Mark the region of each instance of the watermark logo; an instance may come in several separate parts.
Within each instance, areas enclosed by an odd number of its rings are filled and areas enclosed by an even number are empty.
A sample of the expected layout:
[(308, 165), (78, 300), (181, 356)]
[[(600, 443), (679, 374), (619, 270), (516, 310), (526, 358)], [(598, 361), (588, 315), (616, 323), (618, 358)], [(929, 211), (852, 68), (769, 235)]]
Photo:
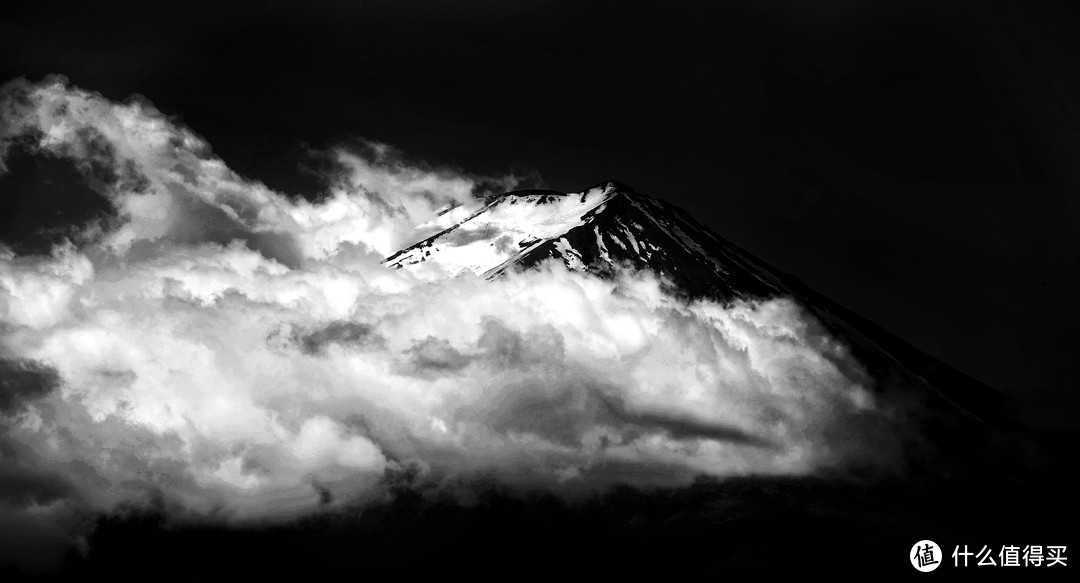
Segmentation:
[(956, 546), (952, 554), (954, 567), (967, 567), (977, 560), (974, 564), (979, 567), (1044, 567), (1067, 566), (1066, 546), (1049, 545), (1045, 547), (1041, 545), (1003, 545), (995, 553), (993, 548), (985, 545), (977, 552), (970, 551), (967, 544)]
[(935, 570), (941, 564), (943, 557), (941, 549), (935, 542), (928, 540), (921, 540), (914, 545), (909, 553), (909, 559), (913, 567), (922, 572), (927, 572)]

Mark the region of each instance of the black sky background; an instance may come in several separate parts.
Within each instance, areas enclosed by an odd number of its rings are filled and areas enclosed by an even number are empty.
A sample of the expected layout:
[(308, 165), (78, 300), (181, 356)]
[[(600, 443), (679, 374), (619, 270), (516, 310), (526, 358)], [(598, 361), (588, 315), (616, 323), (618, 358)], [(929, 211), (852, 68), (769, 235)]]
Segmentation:
[[(684, 207), (718, 233), (944, 361), (1033, 405), (1048, 426), (1071, 426), (1079, 402), (1073, 379), (1080, 267), (1080, 23), (1067, 4), (946, 0), (709, 2), (472, 1), (140, 4), (38, 2), (5, 8), (0, 20), (0, 79), (65, 74), (73, 84), (119, 101), (138, 93), (206, 138), (231, 168), (287, 193), (311, 196), (321, 188), (309, 151), (364, 137), (392, 144), (413, 159), (490, 174), (535, 172), (547, 187), (571, 192), (611, 178)], [(12, 244), (33, 237), (38, 225), (84, 218), (102, 207), (66, 164), (17, 155), (0, 181), (0, 237)]]

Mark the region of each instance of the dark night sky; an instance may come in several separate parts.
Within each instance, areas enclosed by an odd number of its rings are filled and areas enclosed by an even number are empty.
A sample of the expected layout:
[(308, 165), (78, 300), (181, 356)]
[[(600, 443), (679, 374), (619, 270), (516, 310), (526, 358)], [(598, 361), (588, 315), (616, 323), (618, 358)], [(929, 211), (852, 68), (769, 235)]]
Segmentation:
[[(546, 186), (570, 192), (612, 178), (687, 208), (715, 231), (964, 372), (1061, 415), (1056, 422), (1069, 424), (1078, 399), (1071, 390), (1080, 264), (1080, 20), (1061, 3), (999, 5), (971, 0), (703, 2), (697, 4), (563, 1), (182, 3), (161, 11), (148, 5), (34, 2), (6, 8), (0, 28), (0, 77), (64, 75), (75, 85), (120, 101), (137, 92), (203, 135), (232, 169), (299, 196), (319, 191), (307, 151), (363, 136), (395, 145), (412, 158), (489, 174), (536, 171)], [(26, 225), (61, 208), (71, 218), (92, 207), (86, 190), (67, 185), (56, 163), (19, 159), (0, 181), (0, 235), (11, 240), (30, 232)], [(51, 171), (51, 186), (38, 179)]]

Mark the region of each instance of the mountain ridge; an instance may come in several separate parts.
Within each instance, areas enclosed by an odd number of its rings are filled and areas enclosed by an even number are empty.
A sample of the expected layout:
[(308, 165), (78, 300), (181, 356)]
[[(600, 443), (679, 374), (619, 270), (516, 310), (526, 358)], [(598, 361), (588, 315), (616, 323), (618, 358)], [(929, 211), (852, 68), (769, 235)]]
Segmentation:
[[(1019, 414), (1017, 404), (1005, 394), (939, 360), (878, 325), (816, 291), (796, 277), (775, 268), (712, 231), (682, 209), (612, 179), (572, 194), (548, 190), (513, 191), (484, 198), (481, 207), (468, 213), (440, 215), (437, 231), (387, 257), (384, 262), (389, 268), (422, 270), (430, 266), (443, 276), (470, 271), (491, 280), (514, 270), (528, 270), (554, 259), (570, 269), (607, 277), (619, 270), (649, 270), (659, 275), (666, 292), (687, 301), (708, 300), (723, 302), (791, 297), (818, 319), (834, 337), (848, 345), (854, 355), (882, 385), (901, 383), (911, 398), (926, 403), (927, 417), (920, 421), (929, 441), (952, 444), (948, 448), (957, 456), (984, 449), (1002, 433), (1028, 429)], [(987, 450), (982, 464), (995, 464), (996, 455)]]

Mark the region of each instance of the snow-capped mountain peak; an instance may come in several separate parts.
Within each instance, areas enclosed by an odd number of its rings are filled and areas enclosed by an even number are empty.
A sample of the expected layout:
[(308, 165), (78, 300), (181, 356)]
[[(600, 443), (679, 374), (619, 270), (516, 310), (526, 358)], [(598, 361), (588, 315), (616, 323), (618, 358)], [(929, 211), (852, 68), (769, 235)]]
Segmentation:
[(578, 193), (568, 194), (554, 191), (538, 190), (515, 191), (487, 198), (478, 211), (459, 207), (420, 227), (421, 231), (436, 231), (432, 235), (394, 254), (386, 260), (387, 265), (398, 268), (409, 267), (422, 263), (435, 264), (450, 276), (467, 271), (486, 274), (497, 272), (545, 243), (556, 239), (570, 230), (585, 224), (613, 198), (622, 192), (614, 183), (605, 183)]
[(872, 369), (899, 368), (904, 376), (970, 417), (985, 420), (1008, 416), (999, 393), (963, 375), (811, 289), (796, 278), (775, 269), (701, 225), (680, 208), (638, 192), (618, 182), (608, 181), (576, 193), (536, 190), (511, 192), (486, 198), (479, 208), (455, 207), (421, 228), (432, 234), (384, 260), (389, 267), (414, 270), (419, 276), (437, 278), (472, 272), (493, 279), (512, 269), (527, 269), (549, 260), (562, 261), (568, 268), (605, 276), (619, 269), (650, 270), (659, 275), (671, 294), (689, 299), (703, 298), (721, 301), (786, 296), (797, 300)]
[(456, 208), (419, 227), (431, 235), (385, 259), (387, 266), (443, 276), (471, 272), (493, 278), (511, 268), (527, 268), (549, 259), (561, 260), (568, 268), (604, 274), (618, 267), (652, 270), (673, 283), (673, 287), (690, 296), (724, 298), (776, 294), (780, 289), (780, 281), (748, 255), (699, 224), (680, 209), (640, 193), (623, 184), (611, 180), (573, 194), (547, 190), (530, 190), (509, 192), (486, 199), (479, 209)]

